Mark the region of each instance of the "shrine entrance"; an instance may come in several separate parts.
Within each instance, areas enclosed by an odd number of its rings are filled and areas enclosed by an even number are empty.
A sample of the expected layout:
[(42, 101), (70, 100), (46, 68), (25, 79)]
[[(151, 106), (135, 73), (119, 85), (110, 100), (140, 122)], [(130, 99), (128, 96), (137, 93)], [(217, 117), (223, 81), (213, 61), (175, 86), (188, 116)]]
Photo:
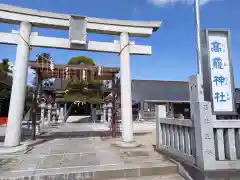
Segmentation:
[[(12, 88), (10, 104), (8, 116), (8, 123), (5, 138), (5, 147), (15, 147), (20, 145), (21, 125), (22, 120), (26, 86), (28, 66), (28, 59), (31, 47), (40, 47), (55, 48), (90, 51), (116, 53), (120, 55), (120, 67), (121, 73), (120, 77), (121, 81), (121, 109), (122, 131), (122, 142), (129, 143), (133, 142), (132, 108), (131, 87), (130, 62), (130, 55), (151, 55), (152, 51), (151, 46), (137, 45), (129, 40), (129, 36), (142, 37), (148, 37), (160, 27), (161, 22), (145, 21), (147, 22), (118, 20), (102, 19), (80, 16), (76, 16), (65, 14), (61, 14), (46, 12), (0, 4), (0, 22), (12, 24), (20, 24), (20, 30), (16, 33), (0, 33), (0, 43), (17, 45), (17, 49), (15, 65), (15, 70)], [(49, 28), (65, 30), (69, 30), (69, 39), (39, 36), (38, 33), (33, 33), (32, 30), (33, 27)], [(107, 34), (116, 35), (120, 35), (120, 41), (108, 42), (87, 41), (87, 33)]]
[[(44, 111), (48, 111), (51, 115), (46, 115), (47, 119), (45, 124), (49, 124), (50, 122), (58, 120), (58, 122), (66, 122), (69, 116), (76, 116), (80, 118), (83, 116), (85, 120), (87, 115), (90, 122), (94, 122), (102, 120), (99, 116), (101, 114), (96, 112), (97, 109), (101, 110), (102, 106), (105, 102), (103, 97), (104, 81), (111, 81), (115, 84), (115, 77), (118, 72), (119, 74), (119, 68), (113, 67), (108, 67), (98, 66), (90, 64), (79, 63), (73, 64), (72, 63), (64, 65), (62, 64), (56, 64), (50, 59), (48, 59), (41, 55), (38, 55), (37, 61), (29, 61), (28, 64), (31, 68), (35, 72), (38, 92), (34, 92), (36, 93), (35, 97), (37, 97), (34, 101), (32, 120), (35, 120), (35, 114), (40, 107), (41, 115), (40, 121), (44, 123)], [(43, 80), (55, 78), (55, 80), (51, 86), (45, 87), (39, 86)], [(79, 91), (83, 93), (90, 90), (91, 92), (90, 99), (83, 94), (79, 95)], [(94, 98), (94, 92), (99, 90), (103, 93), (102, 94)], [(113, 114), (111, 121), (113, 127), (116, 121)], [(110, 89), (111, 94), (115, 94), (116, 89)], [(115, 112), (115, 106), (112, 106), (110, 111)], [(60, 110), (58, 117), (57, 114), (56, 110)], [(115, 132), (115, 128), (112, 127), (111, 130)], [(112, 98), (113, 105), (116, 101)], [(35, 125), (31, 128), (35, 130)], [(64, 96), (70, 97), (66, 99)], [(38, 107), (35, 106), (38, 104)], [(71, 97), (72, 93), (73, 97)]]
[(73, 108), (69, 114), (70, 116), (83, 115), (91, 115), (91, 104), (89, 103), (85, 103), (85, 104), (78, 106), (73, 107)]

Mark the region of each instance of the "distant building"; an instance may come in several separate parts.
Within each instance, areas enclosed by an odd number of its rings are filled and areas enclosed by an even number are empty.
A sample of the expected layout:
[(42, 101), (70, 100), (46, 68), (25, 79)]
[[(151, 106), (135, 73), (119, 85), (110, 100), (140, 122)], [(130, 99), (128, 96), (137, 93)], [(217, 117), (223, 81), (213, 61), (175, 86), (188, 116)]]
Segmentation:
[[(132, 80), (132, 93), (133, 107), (139, 109), (142, 114), (146, 119), (150, 118), (155, 118), (155, 104), (159, 103), (166, 104), (167, 110), (167, 116), (171, 118), (181, 118), (190, 119), (190, 104), (189, 89), (188, 82), (180, 81), (172, 81), (150, 80)], [(240, 89), (236, 87), (236, 95), (235, 93), (237, 111), (236, 115), (230, 116), (227, 115), (223, 116), (218, 116), (217, 118), (223, 119), (225, 118), (240, 119)]]

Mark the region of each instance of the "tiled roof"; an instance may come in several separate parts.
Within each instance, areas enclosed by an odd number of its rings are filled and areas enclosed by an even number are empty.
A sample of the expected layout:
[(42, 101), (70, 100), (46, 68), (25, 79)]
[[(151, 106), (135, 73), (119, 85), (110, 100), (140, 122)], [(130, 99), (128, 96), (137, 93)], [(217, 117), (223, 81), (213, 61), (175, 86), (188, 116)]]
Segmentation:
[[(189, 96), (188, 82), (182, 81), (170, 81), (150, 80), (132, 80), (132, 100), (137, 102), (144, 101), (152, 101), (173, 102), (186, 102), (190, 101)], [(55, 79), (54, 84), (48, 88), (50, 89), (54, 89), (56, 90), (65, 89), (66, 85), (67, 85), (67, 81), (59, 79)], [(235, 96), (237, 102), (240, 102), (240, 88), (236, 88), (236, 92)]]
[[(64, 80), (56, 78), (51, 86), (43, 88), (46, 90), (65, 90), (68, 83), (68, 80)], [(110, 88), (105, 87), (102, 89), (106, 92), (110, 92), (113, 90)]]
[[(189, 96), (188, 82), (180, 81), (170, 81), (150, 80), (132, 80), (132, 100), (137, 102), (144, 101), (148, 101), (177, 102), (186, 102), (190, 101)], [(239, 90), (237, 87), (235, 96), (237, 102), (240, 102), (240, 88)]]

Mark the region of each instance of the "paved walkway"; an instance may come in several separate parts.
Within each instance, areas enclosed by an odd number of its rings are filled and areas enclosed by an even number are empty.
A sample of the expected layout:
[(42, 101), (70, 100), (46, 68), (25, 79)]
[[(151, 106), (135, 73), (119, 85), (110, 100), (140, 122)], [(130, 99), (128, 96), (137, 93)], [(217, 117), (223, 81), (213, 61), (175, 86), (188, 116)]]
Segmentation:
[(27, 176), (49, 174), (69, 173), (71, 172), (88, 171), (94, 168), (98, 170), (103, 170), (106, 168), (120, 169), (132, 166), (140, 166), (141, 163), (149, 163), (164, 166), (171, 166), (175, 169), (174, 165), (159, 154), (154, 152), (152, 146), (152, 135), (136, 136), (136, 140), (144, 146), (133, 151), (123, 150), (112, 145), (116, 140), (109, 137), (104, 139), (101, 135), (106, 135), (107, 132), (102, 129), (103, 125), (79, 124), (65, 124), (54, 128), (51, 132), (44, 135), (42, 135), (29, 151), (13, 155), (6, 155), (1, 157), (0, 166), (0, 177)]

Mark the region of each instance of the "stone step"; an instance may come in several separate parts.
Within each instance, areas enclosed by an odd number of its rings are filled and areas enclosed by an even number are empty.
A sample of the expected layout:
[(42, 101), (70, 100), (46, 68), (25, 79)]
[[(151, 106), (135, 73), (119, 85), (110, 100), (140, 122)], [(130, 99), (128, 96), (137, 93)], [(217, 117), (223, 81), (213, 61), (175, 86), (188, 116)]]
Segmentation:
[[(25, 170), (5, 172), (0, 173), (0, 179), (10, 180), (19, 179), (18, 176), (25, 180), (36, 179), (60, 179), (65, 180), (69, 179), (96, 180), (102, 180), (119, 179), (124, 178), (129, 179), (134, 177), (139, 180), (143, 178), (151, 176), (162, 177), (169, 175), (176, 174), (178, 170), (176, 165), (170, 162), (152, 163), (148, 163), (136, 164), (124, 164), (96, 166), (78, 167), (67, 167), (55, 168), (39, 169)], [(183, 180), (181, 179), (175, 179), (178, 180)]]
[(139, 177), (129, 178), (113, 179), (111, 180), (185, 180), (184, 178), (177, 174), (171, 174), (173, 175), (161, 176), (151, 176)]

